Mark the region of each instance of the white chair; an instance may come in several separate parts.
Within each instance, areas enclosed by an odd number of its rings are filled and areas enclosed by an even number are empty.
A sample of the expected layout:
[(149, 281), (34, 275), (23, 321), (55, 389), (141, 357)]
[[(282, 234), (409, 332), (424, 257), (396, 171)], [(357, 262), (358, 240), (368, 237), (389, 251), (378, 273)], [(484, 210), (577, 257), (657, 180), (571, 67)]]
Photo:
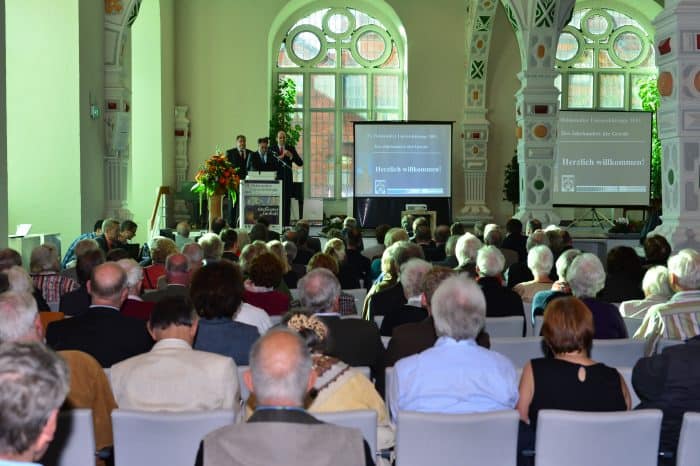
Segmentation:
[(640, 400), (632, 386), (632, 367), (617, 367), (618, 372), (621, 374), (624, 379), (630, 394), (631, 400), (631, 407), (633, 408), (639, 404)]
[(512, 361), (516, 368), (522, 368), (526, 363), (532, 359), (543, 357), (542, 346), (542, 341), (541, 337), (513, 337), (509, 338), (490, 338), (491, 350), (499, 353), (507, 357)]
[(283, 315), (272, 315), (271, 317), (270, 315), (270, 320), (273, 326), (277, 325), (281, 322)]
[(548, 410), (541, 410), (538, 415), (535, 454), (535, 466), (618, 466), (623, 465), (646, 466), (657, 466), (662, 411), (658, 410), (645, 410), (598, 413)]
[(92, 414), (91, 409), (77, 409), (63, 412), (58, 415), (56, 431), (47, 451), (42, 459), (42, 464), (46, 466), (95, 466), (95, 444)]
[(534, 336), (534, 328), (532, 322), (532, 302), (523, 301), (523, 314), (526, 324), (526, 337)]
[(386, 350), (388, 347), (389, 343), (391, 339), (391, 337), (387, 336), (381, 336), (381, 340), (384, 347)]
[(103, 368), (103, 370), (107, 379), (107, 380), (110, 384), (111, 387), (111, 368)]
[(511, 316), (507, 317), (486, 317), (485, 329), (491, 338), (512, 337), (522, 337), (524, 321), (523, 317), (519, 316)]
[(624, 322), (626, 327), (629, 338), (632, 338), (638, 329), (642, 325), (643, 319), (631, 317), (623, 317)]
[(219, 410), (196, 412), (143, 412), (117, 409), (112, 412), (112, 419), (114, 438), (115, 466), (148, 466), (157, 465), (180, 466), (190, 466), (194, 464), (199, 444), (207, 434), (221, 427), (235, 423), (235, 414), (234, 410)]
[(377, 413), (372, 410), (353, 410), (351, 411), (328, 412), (318, 413), (313, 413), (314, 417), (324, 422), (334, 424), (345, 427), (354, 428), (361, 431), (370, 448), (370, 452), (377, 453)]
[(597, 339), (593, 341), (591, 354), (591, 358), (612, 367), (633, 367), (639, 358), (644, 357), (645, 345), (645, 340), (629, 339)]
[(385, 368), (385, 404), (388, 409), (391, 405), (390, 400), (394, 389), (395, 381), (394, 374), (395, 374), (393, 366)]
[(374, 321), (377, 326), (377, 328), (381, 328), (381, 325), (383, 321), (384, 317), (384, 315), (376, 315), (378, 316), (374, 316)]
[(661, 354), (665, 348), (672, 346), (683, 344), (684, 344), (684, 340), (667, 339), (663, 338), (658, 341), (656, 348), (656, 354)]
[(422, 413), (399, 411), (398, 416), (396, 444), (397, 466), (456, 465), (472, 464), (510, 466), (516, 465), (518, 424), (519, 418), (517, 411), (510, 410), (489, 413), (461, 414)]
[(697, 441), (700, 437), (700, 413), (685, 412), (681, 429), (676, 457), (676, 466), (697, 466), (700, 462), (700, 442)]
[(544, 316), (540, 315), (539, 316), (535, 316), (535, 322), (534, 326), (533, 335), (537, 337), (540, 336), (543, 324), (543, 317)]
[(241, 400), (245, 403), (248, 399), (250, 397), (250, 393), (244, 381), (243, 375), (245, 371), (250, 367), (246, 366), (237, 366), (238, 379), (240, 390), (241, 396)]
[(292, 299), (292, 301), (300, 299), (299, 298), (299, 290), (296, 288), (292, 288), (294, 289), (289, 289), (290, 294)]
[(358, 289), (353, 289), (343, 290), (344, 292), (349, 294), (353, 296), (355, 305), (355, 308), (358, 315), (361, 315), (364, 301), (368, 291), (364, 288), (360, 288)]

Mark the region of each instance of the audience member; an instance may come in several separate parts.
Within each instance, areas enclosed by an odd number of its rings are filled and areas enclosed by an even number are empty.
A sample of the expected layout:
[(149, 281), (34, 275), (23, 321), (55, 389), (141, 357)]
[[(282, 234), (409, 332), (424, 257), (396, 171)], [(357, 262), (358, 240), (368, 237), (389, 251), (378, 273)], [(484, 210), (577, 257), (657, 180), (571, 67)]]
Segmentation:
[[(307, 267), (309, 271), (319, 268), (323, 268), (331, 271), (338, 279), (338, 274), (339, 268), (337, 260), (331, 255), (323, 253), (316, 253), (311, 259)], [(350, 315), (357, 316), (357, 310), (355, 302), (355, 298), (351, 295), (342, 291), (342, 289), (339, 297), (338, 312), (341, 315)], [(296, 300), (289, 306), (294, 307), (301, 307), (300, 301)]]
[(331, 464), (342, 466), (373, 465), (372, 455), (358, 430), (322, 423), (304, 411), (304, 399), (316, 382), (316, 373), (312, 368), (312, 358), (303, 339), (294, 331), (287, 329), (273, 329), (255, 343), (250, 355), (250, 369), (244, 373), (244, 381), (257, 400), (259, 406), (245, 424), (234, 424), (217, 430), (207, 435), (202, 442), (196, 460), (196, 466), (221, 466), (233, 464), (258, 464), (262, 465), (287, 464), (294, 465)]
[(166, 257), (179, 252), (174, 241), (168, 238), (162, 237), (158, 237), (153, 240), (151, 251), (151, 256), (152, 264), (143, 269), (144, 274), (142, 290), (152, 290), (157, 289), (158, 279), (166, 273), (165, 266)]
[(620, 411), (630, 409), (631, 400), (625, 381), (616, 369), (594, 361), (590, 357), (594, 334), (594, 317), (583, 302), (573, 296), (553, 300), (545, 310), (542, 332), (544, 344), (550, 349), (554, 357), (533, 359), (524, 366), (521, 378), (517, 407), (521, 420), (518, 451), (525, 449), (533, 450), (538, 414), (539, 410), (548, 409), (595, 412)]
[(526, 224), (526, 228), (525, 235), (529, 237), (534, 231), (543, 229), (542, 228), (542, 224), (540, 220), (536, 219), (530, 219)]
[(283, 274), (282, 279), (287, 289), (296, 289), (298, 278), (297, 274), (293, 271), (287, 256), (286, 251), (282, 243), (278, 240), (272, 240), (267, 243), (267, 249), (276, 256), (282, 265)]
[(67, 316), (75, 316), (80, 315), (86, 312), (91, 304), (91, 298), (87, 288), (87, 284), (94, 268), (105, 262), (105, 257), (102, 249), (89, 249), (83, 253), (77, 256), (76, 271), (79, 285), (79, 288), (75, 290), (62, 295), (60, 299), (59, 310)]
[(504, 238), (503, 232), (499, 226), (494, 224), (489, 224), (485, 231), (484, 244), (494, 246), (498, 248), (504, 256), (506, 263), (504, 270), (513, 264), (519, 262), (519, 253), (514, 250), (505, 248), (502, 246)]
[(165, 280), (165, 286), (159, 289), (147, 292), (144, 296), (144, 301), (157, 302), (167, 297), (180, 296), (187, 296), (189, 292), (190, 279), (192, 275), (189, 258), (183, 254), (173, 253), (168, 256), (165, 260), (164, 274)]
[(570, 295), (572, 294), (570, 286), (566, 280), (566, 276), (569, 268), (574, 259), (583, 253), (576, 249), (571, 249), (562, 253), (556, 261), (555, 267), (558, 275), (558, 280), (553, 283), (550, 290), (541, 291), (535, 294), (532, 303), (532, 322), (534, 325), (534, 317), (538, 315), (543, 315), (544, 310), (550, 301), (558, 297)]
[[(64, 406), (71, 409), (90, 409), (92, 413), (96, 451), (112, 446), (113, 442), (112, 437), (111, 411), (117, 407), (107, 378), (104, 371), (98, 362), (89, 354), (79, 351), (59, 351), (58, 353), (65, 361), (70, 370), (70, 389)], [(44, 331), (35, 302), (30, 295), (10, 292), (0, 294), (0, 342), (44, 342)]]
[(201, 246), (197, 243), (191, 243), (184, 246), (182, 250), (182, 254), (186, 256), (188, 260), (189, 266), (190, 275), (192, 275), (203, 266), (203, 251)]
[(486, 305), (483, 294), (475, 282), (463, 275), (446, 279), (437, 289), (431, 300), (431, 307), (438, 339), (433, 347), (418, 354), (399, 360), (394, 367), (394, 377), (393, 392), (390, 398), (392, 418), (396, 419), (399, 410), (446, 413), (469, 413), (513, 409), (518, 398), (517, 385), (517, 374), (514, 366), (506, 357), (478, 346), (475, 339), (484, 326)]
[[(75, 266), (75, 262), (79, 254), (76, 252), (76, 248), (79, 243), (84, 240), (93, 240), (98, 236), (102, 234), (102, 227), (103, 219), (98, 219), (94, 225), (92, 232), (84, 233), (74, 240), (65, 251), (61, 264), (61, 268), (64, 269), (70, 268)], [(73, 276), (68, 278), (74, 278)]]
[(224, 228), (221, 232), (219, 236), (223, 244), (223, 249), (222, 258), (229, 260), (233, 262), (238, 262), (238, 245), (237, 243), (238, 239), (238, 235), (235, 229), (229, 228)]
[(442, 224), (444, 225), (439, 225), (435, 228), (434, 237), (435, 246), (435, 250), (433, 254), (433, 262), (437, 262), (445, 260), (446, 254), (445, 248), (448, 240), (450, 236), (450, 226)]
[(0, 463), (7, 465), (34, 465), (43, 456), (54, 437), (59, 409), (63, 403), (69, 388), (69, 373), (64, 361), (41, 343), (5, 343), (0, 346), (0, 423), (3, 427), (0, 431)]
[(673, 294), (670, 285), (668, 273), (668, 269), (664, 266), (653, 266), (647, 270), (642, 282), (642, 287), (645, 299), (624, 301), (620, 305), (619, 309), (622, 316), (643, 319), (651, 306), (665, 303), (670, 299)]
[(442, 266), (450, 268), (456, 268), (460, 265), (456, 256), (456, 249), (457, 243), (460, 237), (456, 235), (451, 235), (447, 240), (444, 247), (445, 255), (445, 259), (441, 261), (434, 262), (434, 265), (438, 266)]
[[(292, 241), (284, 241), (283, 244), (287, 258), (288, 264), (290, 264), (291, 270), (295, 273), (297, 280), (301, 277), (306, 273), (306, 266), (295, 262), (295, 260), (297, 253), (297, 248), (296, 244)], [(294, 287), (290, 287), (290, 289), (297, 287), (295, 285)]]
[(458, 239), (455, 249), (455, 253), (459, 264), (456, 269), (460, 272), (464, 272), (472, 278), (477, 278), (476, 265), (477, 252), (482, 246), (482, 242), (474, 235), (467, 232)]
[(332, 256), (337, 260), (339, 268), (338, 277), (342, 289), (357, 289), (361, 287), (360, 282), (361, 277), (353, 274), (353, 270), (349, 266), (346, 259), (346, 250), (343, 240), (336, 238), (331, 238), (326, 244), (323, 249), (323, 252)]
[(262, 223), (258, 222), (252, 226), (249, 235), (251, 242), (259, 241), (266, 242), (269, 240), (268, 231), (267, 227)]
[(513, 291), (503, 286), (502, 276), (501, 276), (505, 263), (505, 259), (500, 250), (494, 246), (485, 246), (478, 250), (477, 259), (477, 270), (479, 277), (477, 282), (483, 293), (486, 304), (486, 317), (493, 317), (523, 316), (523, 303), (519, 295)]
[[(386, 232), (384, 239), (384, 251), (395, 243), (402, 241), (408, 241), (409, 237), (407, 231), (401, 228), (391, 228)], [(380, 280), (383, 272), (382, 268), (383, 260), (382, 258), (376, 258), (372, 260), (370, 268), (372, 278), (376, 280)]]
[(235, 230), (238, 236), (237, 247), (238, 250), (236, 254), (240, 255), (240, 251), (247, 245), (251, 243), (250, 238), (248, 232), (245, 228), (239, 228)]
[(642, 324), (634, 335), (635, 338), (644, 338), (647, 342), (647, 355), (654, 354), (659, 338), (680, 339), (685, 339), (695, 336), (697, 332), (700, 309), (700, 254), (693, 249), (684, 249), (669, 258), (668, 265), (669, 280), (671, 288), (675, 293), (666, 303), (653, 306), (648, 310)]
[(283, 275), (283, 265), (279, 259), (275, 254), (268, 252), (264, 252), (253, 259), (249, 271), (249, 278), (245, 280), (243, 298), (246, 302), (263, 309), (270, 315), (281, 315), (289, 310), (290, 301), (290, 297), (284, 293), (275, 289), (279, 286)]
[[(637, 361), (632, 372), (632, 384), (641, 402), (635, 409), (661, 409), (663, 413), (659, 450), (663, 452), (671, 452), (675, 456), (684, 413), (689, 412), (700, 412), (700, 367), (698, 363), (700, 359), (700, 337), (696, 336), (687, 340), (685, 344), (675, 345), (664, 349), (662, 353), (649, 357), (642, 358)], [(670, 466), (675, 465), (675, 459), (660, 459), (659, 465)]]
[(33, 281), (27, 272), (20, 266), (13, 266), (0, 272), (7, 276), (10, 291), (32, 294), (34, 287)]
[(580, 299), (590, 310), (593, 316), (594, 328), (594, 339), (627, 338), (627, 332), (624, 322), (616, 306), (594, 298), (603, 287), (605, 282), (605, 272), (599, 259), (596, 255), (589, 253), (583, 253), (576, 257), (567, 270), (566, 279), (574, 296)]
[[(535, 279), (527, 265), (527, 261), (524, 262), (518, 262), (508, 267), (505, 273), (505, 276), (508, 288), (512, 288), (519, 283), (530, 281)], [(529, 235), (526, 241), (526, 251), (528, 252), (533, 248), (540, 245), (549, 246), (549, 240), (546, 234), (543, 230), (536, 230), (531, 234)]]
[(371, 261), (362, 254), (362, 233), (360, 229), (356, 227), (348, 229), (346, 233), (346, 242), (347, 240), (345, 266), (348, 276), (358, 278), (358, 288), (364, 287), (368, 289), (371, 287), (370, 272)]
[(401, 222), (400, 220), (401, 227), (407, 234), (409, 237), (413, 235), (412, 227), (415, 220), (414, 216), (410, 214), (406, 214), (401, 217)]
[(117, 262), (123, 259), (131, 258), (131, 254), (125, 249), (121, 248), (113, 248), (107, 253), (106, 258), (106, 262)]
[(394, 328), (400, 325), (412, 322), (419, 322), (424, 320), (429, 316), (422, 303), (422, 296), (421, 287), (426, 273), (432, 269), (432, 265), (423, 259), (413, 258), (404, 263), (400, 268), (400, 282), (406, 299), (406, 303), (401, 305), (395, 306), (387, 310), (381, 323), (380, 334), (383, 336), (391, 336)]
[(386, 235), (390, 229), (390, 225), (386, 224), (379, 224), (375, 229), (375, 237), (377, 244), (363, 249), (362, 254), (371, 261), (381, 256), (385, 248), (384, 244)]
[(281, 238), (279, 233), (271, 229), (270, 228), (270, 222), (268, 216), (260, 216), (257, 220), (257, 224), (262, 224), (266, 229), (268, 241), (275, 240), (279, 241)]
[[(0, 272), (1, 272), (13, 266), (22, 267), (22, 258), (18, 251), (8, 248), (0, 250)], [(45, 310), (50, 310), (48, 303), (45, 300), (40, 290), (32, 285), (32, 289), (31, 293), (36, 301), (37, 303), (38, 309)]]
[(120, 260), (116, 263), (123, 269), (126, 274), (126, 287), (128, 291), (127, 297), (124, 301), (121, 307), (121, 311), (122, 315), (139, 319), (144, 321), (148, 321), (152, 312), (154, 307), (154, 303), (144, 301), (141, 297), (143, 278), (143, 268), (133, 259), (129, 258)]
[(645, 254), (644, 267), (648, 268), (655, 265), (659, 265), (666, 266), (671, 253), (671, 247), (667, 240), (662, 235), (655, 235), (651, 236), (647, 236), (644, 241), (643, 245)]
[(190, 236), (191, 231), (189, 222), (185, 221), (180, 221), (182, 222), (177, 223), (175, 231), (175, 241), (178, 251), (182, 251), (183, 247), (188, 244), (191, 244), (194, 240)]
[(486, 225), (484, 221), (478, 221), (474, 223), (473, 228), (473, 233), (479, 240), (483, 242), (485, 233), (485, 229)]
[(624, 301), (635, 299), (642, 299), (644, 296), (641, 285), (643, 274), (641, 261), (634, 249), (628, 246), (618, 246), (609, 250), (607, 256), (606, 282), (604, 287), (597, 297), (601, 300), (611, 303), (620, 303)]
[(259, 240), (244, 247), (239, 257), (239, 264), (244, 277), (246, 279), (249, 275), (250, 267), (254, 259), (261, 254), (267, 252), (267, 245)]
[(341, 290), (339, 282), (333, 273), (326, 269), (318, 268), (308, 272), (299, 282), (298, 286), (299, 298), (302, 306), (311, 313), (316, 315), (328, 327), (330, 334), (327, 355), (336, 357), (352, 366), (369, 366), (379, 392), (383, 393), (384, 376), (383, 356), (384, 350), (377, 327), (374, 323), (359, 319), (341, 319), (338, 310), (338, 303)]
[(218, 236), (223, 229), (227, 226), (225, 219), (221, 217), (214, 218), (211, 223), (210, 232), (211, 233)]
[(69, 262), (68, 267), (61, 271), (61, 275), (71, 279), (80, 284), (78, 279), (77, 268), (77, 257), (90, 250), (95, 250), (100, 248), (94, 239), (85, 239), (77, 242), (73, 250), (74, 259)]
[(83, 351), (93, 356), (104, 367), (109, 367), (118, 362), (149, 350), (152, 346), (153, 342), (147, 332), (145, 322), (122, 315), (119, 310), (128, 293), (126, 286), (126, 274), (117, 263), (105, 263), (95, 267), (87, 284), (92, 301), (88, 311), (75, 317), (50, 323), (47, 329), (46, 338), (48, 344), (56, 350), (76, 350)]
[(534, 278), (530, 281), (519, 283), (513, 287), (513, 291), (520, 295), (523, 301), (531, 303), (535, 294), (540, 291), (550, 290), (553, 282), (550, 277), (550, 272), (554, 264), (554, 258), (551, 250), (547, 246), (541, 245), (531, 248), (528, 252), (527, 264)]
[(206, 233), (199, 238), (198, 243), (202, 247), (203, 263), (207, 264), (221, 260), (223, 252), (224, 245), (219, 237), (219, 233)]
[(523, 226), (521, 221), (515, 218), (510, 218), (505, 226), (507, 233), (502, 243), (502, 247), (507, 249), (516, 251), (518, 254), (518, 262), (525, 263), (527, 260), (527, 250), (526, 246), (528, 237), (522, 234), (522, 230)]
[(102, 234), (97, 236), (94, 238), (98, 245), (105, 255), (112, 249), (120, 246), (119, 239), (119, 230), (120, 224), (118, 220), (113, 218), (108, 218), (103, 221), (102, 228)]
[(148, 323), (148, 331), (156, 343), (150, 352), (133, 357), (112, 366), (110, 376), (115, 398), (120, 408), (145, 411), (194, 411), (220, 409), (237, 409), (240, 397), (236, 366), (230, 357), (203, 351), (193, 350), (192, 345), (198, 328), (198, 318), (189, 299), (185, 297), (168, 297), (156, 304)]
[(464, 226), (465, 225), (460, 222), (454, 222), (450, 227), (450, 235), (453, 236), (462, 236), (466, 231)]
[(427, 223), (423, 223), (416, 226), (414, 230), (415, 234), (414, 233), (413, 241), (423, 249), (424, 256), (429, 262), (440, 260), (441, 254), (438, 254), (436, 244), (432, 237), (430, 227)]
[(228, 356), (234, 359), (237, 365), (248, 365), (248, 352), (259, 335), (258, 329), (254, 326), (233, 320), (240, 308), (243, 292), (243, 281), (239, 267), (235, 264), (225, 261), (221, 261), (205, 265), (192, 276), (190, 296), (196, 311), (200, 318), (194, 348), (198, 350), (207, 351)]

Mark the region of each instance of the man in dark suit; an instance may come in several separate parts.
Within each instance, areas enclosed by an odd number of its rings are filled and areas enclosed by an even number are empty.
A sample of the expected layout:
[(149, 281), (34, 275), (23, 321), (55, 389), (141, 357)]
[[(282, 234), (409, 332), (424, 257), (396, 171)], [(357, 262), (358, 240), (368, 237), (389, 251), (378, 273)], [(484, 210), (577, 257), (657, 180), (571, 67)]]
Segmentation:
[(126, 275), (120, 266), (115, 263), (104, 263), (94, 268), (87, 285), (92, 301), (88, 311), (80, 316), (51, 323), (48, 327), (46, 337), (47, 343), (56, 350), (76, 350), (83, 351), (93, 356), (104, 367), (110, 367), (114, 364), (130, 357), (149, 351), (153, 345), (153, 341), (147, 331), (145, 322), (121, 315), (119, 309), (127, 296)]
[[(236, 137), (236, 147), (230, 149), (226, 151), (226, 156), (229, 162), (237, 169), (237, 173), (241, 180), (245, 179), (247, 172), (247, 163), (253, 153), (253, 152), (246, 148), (246, 138), (243, 134)], [(236, 220), (239, 214), (239, 207), (238, 202), (234, 205), (229, 202), (229, 224), (236, 226)]]
[(298, 283), (299, 299), (303, 307), (313, 313), (325, 323), (329, 331), (327, 354), (338, 358), (351, 366), (369, 366), (378, 391), (382, 394), (384, 385), (383, 360), (384, 349), (377, 326), (372, 322), (359, 319), (341, 319), (338, 309), (341, 289), (339, 281), (331, 271), (319, 267), (307, 273)]
[(364, 287), (368, 289), (371, 285), (369, 276), (371, 263), (369, 259), (363, 255), (361, 251), (362, 241), (362, 234), (359, 228), (355, 227), (347, 230), (346, 262), (345, 262), (348, 272), (351, 276), (363, 281)]
[(526, 263), (527, 261), (527, 249), (526, 251), (527, 236), (522, 234), (522, 224), (520, 220), (512, 218), (506, 223), (507, 236), (503, 240), (502, 247), (508, 249), (516, 251), (519, 257), (519, 262)]
[(271, 151), (277, 155), (279, 161), (278, 170), (278, 179), (282, 180), (283, 194), (283, 225), (288, 227), (290, 220), (290, 211), (291, 199), (293, 188), (292, 163), (302, 167), (303, 161), (294, 146), (287, 144), (286, 138), (287, 136), (284, 131), (279, 131), (277, 135), (277, 144), (271, 147)]
[(252, 172), (269, 171), (277, 172), (279, 163), (275, 156), (277, 154), (272, 154), (269, 149), (269, 138), (266, 137), (258, 139), (258, 151), (253, 153), (248, 157), (246, 165), (246, 173)]

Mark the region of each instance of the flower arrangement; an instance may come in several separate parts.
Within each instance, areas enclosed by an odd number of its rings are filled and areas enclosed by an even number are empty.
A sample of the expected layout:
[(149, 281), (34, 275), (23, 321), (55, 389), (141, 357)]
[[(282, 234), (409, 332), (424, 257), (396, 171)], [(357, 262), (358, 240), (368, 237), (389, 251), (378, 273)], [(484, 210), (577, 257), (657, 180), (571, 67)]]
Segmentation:
[(236, 199), (236, 193), (240, 183), (240, 178), (238, 175), (238, 169), (231, 164), (222, 150), (217, 148), (215, 154), (208, 158), (203, 165), (200, 166), (195, 178), (195, 183), (190, 190), (207, 196), (218, 194), (230, 193), (231, 201), (235, 203)]

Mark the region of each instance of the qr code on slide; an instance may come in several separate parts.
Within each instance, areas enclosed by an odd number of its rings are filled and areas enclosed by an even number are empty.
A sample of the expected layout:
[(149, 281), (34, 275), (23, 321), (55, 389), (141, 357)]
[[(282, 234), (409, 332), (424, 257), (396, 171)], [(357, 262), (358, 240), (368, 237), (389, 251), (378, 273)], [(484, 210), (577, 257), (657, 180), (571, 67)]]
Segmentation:
[(381, 195), (386, 194), (386, 181), (384, 180), (375, 180), (375, 194)]
[(561, 180), (561, 191), (564, 192), (574, 192), (575, 190), (575, 175), (562, 175)]

